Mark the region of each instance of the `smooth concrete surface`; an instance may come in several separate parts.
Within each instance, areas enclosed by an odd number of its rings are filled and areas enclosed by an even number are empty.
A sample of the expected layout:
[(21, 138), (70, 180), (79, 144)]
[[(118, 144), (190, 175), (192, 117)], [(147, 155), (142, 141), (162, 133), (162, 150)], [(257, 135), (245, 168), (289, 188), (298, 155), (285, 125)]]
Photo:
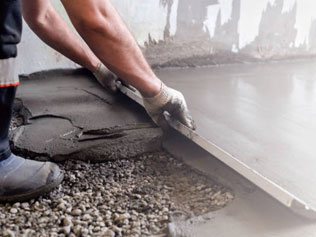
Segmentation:
[[(145, 0), (112, 0), (113, 4), (127, 24), (139, 44), (142, 48), (151, 65), (159, 67), (174, 66), (190, 66), (273, 59), (315, 56), (316, 50), (315, 38), (316, 34), (316, 2), (312, 0)], [(77, 67), (74, 63), (41, 42), (25, 23), (21, 45), (19, 47), (18, 73), (27, 73), (57, 68)], [(65, 20), (72, 27), (64, 8), (59, 0), (51, 0), (54, 6), (58, 12)]]
[[(259, 185), (262, 179), (266, 179), (306, 203), (308, 207), (316, 209), (316, 193), (314, 185), (316, 181), (315, 164), (315, 151), (314, 139), (316, 128), (315, 116), (316, 112), (316, 61), (296, 61), (294, 62), (261, 64), (238, 65), (204, 68), (177, 70), (164, 70), (157, 74), (170, 86), (183, 92), (198, 127), (197, 134), (230, 155), (253, 172), (243, 173), (253, 182)], [(275, 186), (268, 187), (268, 183), (264, 183), (264, 190), (274, 192)]]
[(85, 70), (58, 70), (36, 73), (22, 79), (17, 94), (20, 113), (25, 119), (25, 125), (20, 127), (13, 132), (11, 138), (15, 149), (27, 155), (44, 156), (53, 160), (76, 159), (99, 161), (132, 157), (142, 153), (157, 150), (161, 148), (162, 131), (153, 124), (142, 108), (121, 95), (112, 95), (99, 85), (91, 73)]
[[(157, 74), (169, 85), (183, 92), (198, 126), (197, 132), (190, 130), (176, 121), (169, 119), (170, 125), (223, 162), (286, 206), (299, 214), (315, 219), (315, 200), (316, 195), (312, 184), (315, 177), (313, 170), (314, 156), (313, 151), (313, 132), (316, 128), (312, 117), (316, 112), (314, 108), (315, 96), (314, 80), (315, 70), (315, 61), (293, 61), (280, 63), (237, 65), (194, 69), (162, 70)], [(122, 92), (142, 105), (138, 92), (125, 88), (121, 88)]]
[(187, 164), (198, 171), (210, 176), (211, 178), (220, 182), (233, 190), (235, 198), (227, 207), (218, 211), (210, 213), (200, 217), (194, 217), (187, 220), (175, 220), (170, 225), (170, 236), (175, 237), (244, 237), (316, 237), (316, 222), (302, 217), (293, 213), (267, 194), (235, 172), (217, 159), (182, 135), (175, 131), (170, 131), (164, 139), (163, 146), (168, 152), (181, 159)]

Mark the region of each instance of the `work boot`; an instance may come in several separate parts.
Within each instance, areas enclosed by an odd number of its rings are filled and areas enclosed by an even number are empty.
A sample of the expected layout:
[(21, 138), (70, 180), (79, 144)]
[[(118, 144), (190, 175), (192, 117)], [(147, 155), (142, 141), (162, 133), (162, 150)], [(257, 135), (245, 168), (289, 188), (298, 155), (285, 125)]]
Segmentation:
[(61, 183), (63, 179), (63, 173), (56, 164), (49, 162), (41, 162), (30, 160), (25, 159), (15, 155), (11, 154), (9, 158), (0, 162), (0, 201), (14, 201), (12, 202), (21, 201), (25, 201), (37, 197), (50, 191)]

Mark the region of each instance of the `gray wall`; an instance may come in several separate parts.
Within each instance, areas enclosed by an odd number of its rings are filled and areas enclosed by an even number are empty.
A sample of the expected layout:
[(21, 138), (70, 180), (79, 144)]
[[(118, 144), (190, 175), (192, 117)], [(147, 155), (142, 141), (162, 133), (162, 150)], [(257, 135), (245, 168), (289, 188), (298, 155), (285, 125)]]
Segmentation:
[[(314, 39), (316, 35), (316, 1), (312, 0), (144, 0), (111, 0), (127, 23), (151, 64), (155, 66), (190, 66), (237, 62), (260, 60), (281, 59), (314, 56), (316, 52), (316, 43)], [(25, 28), (22, 42), (19, 47), (20, 52), (19, 63), (19, 73), (25, 73), (54, 68), (75, 67), (76, 65), (42, 43), (26, 26)], [(66, 14), (58, 0), (52, 0), (56, 8), (65, 19), (69, 22)]]

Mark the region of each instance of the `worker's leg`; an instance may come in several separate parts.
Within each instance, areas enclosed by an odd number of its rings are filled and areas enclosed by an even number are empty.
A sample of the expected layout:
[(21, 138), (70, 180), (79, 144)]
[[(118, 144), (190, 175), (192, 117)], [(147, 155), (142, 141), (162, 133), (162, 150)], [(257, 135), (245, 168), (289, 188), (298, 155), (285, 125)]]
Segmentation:
[[(12, 107), (15, 95), (16, 90), (16, 86), (12, 86), (8, 87), (0, 87), (0, 109), (1, 113), (0, 120), (0, 161), (7, 159), (11, 154), (8, 138), (8, 135), (11, 118), (12, 111)], [(0, 63), (1, 64), (2, 59)]]
[(0, 161), (8, 158), (11, 154), (8, 139), (8, 134), (11, 117), (13, 102), (17, 85), (19, 84), (18, 79), (15, 75), (15, 58), (17, 54), (17, 48), (16, 46), (19, 42), (21, 38), (22, 24), (20, 2), (16, 0), (9, 1), (0, 1)]
[(9, 129), (12, 113), (15, 94), (18, 83), (17, 77), (15, 76), (14, 59), (17, 53), (16, 46), (20, 39), (21, 29), (21, 18), (20, 3), (18, 0), (0, 1), (0, 201), (16, 201), (24, 200), (35, 197), (48, 191), (57, 186), (62, 181), (63, 175), (57, 165), (49, 162), (38, 162), (24, 159), (11, 153), (8, 136)]
[(149, 97), (158, 94), (161, 88), (161, 82), (155, 75), (146, 61), (140, 49), (123, 21), (117, 12), (111, 4), (109, 0), (61, 0), (72, 22), (77, 30), (98, 58), (114, 72), (126, 82), (134, 86), (145, 96)]
[(49, 191), (61, 183), (63, 177), (63, 173), (60, 170), (57, 165), (49, 162), (39, 162), (28, 160), (26, 160), (11, 153), (8, 136), (14, 101), (16, 90), (18, 83), (17, 77), (14, 76), (14, 58), (0, 59), (0, 109), (1, 113), (0, 118), (0, 201), (20, 201), (35, 197)]

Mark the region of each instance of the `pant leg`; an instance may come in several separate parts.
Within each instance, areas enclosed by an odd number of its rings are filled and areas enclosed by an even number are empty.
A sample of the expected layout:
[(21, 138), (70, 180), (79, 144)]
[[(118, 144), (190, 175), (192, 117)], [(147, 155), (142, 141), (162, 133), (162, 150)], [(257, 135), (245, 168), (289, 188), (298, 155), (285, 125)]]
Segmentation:
[(18, 83), (18, 79), (15, 75), (15, 58), (17, 54), (17, 49), (16, 45), (20, 42), (22, 29), (22, 22), (21, 5), (20, 0), (0, 0), (0, 161), (8, 158), (11, 154), (8, 137), (9, 128), (12, 116), (13, 104)]
[(17, 87), (16, 86), (12, 86), (10, 87), (6, 87), (0, 88), (0, 119), (0, 161), (8, 158), (11, 154), (9, 143), (8, 135), (9, 131), (10, 123), (12, 117), (13, 105), (16, 91)]
[(8, 136), (10, 124), (12, 116), (14, 100), (17, 87), (19, 82), (15, 72), (15, 58), (10, 58), (8, 59), (0, 59), (0, 161), (8, 158), (11, 154)]
[(21, 38), (22, 24), (21, 5), (20, 0), (0, 0), (0, 59), (5, 59), (13, 57), (16, 57), (17, 53), (17, 49), (16, 45), (19, 43)]
[(18, 78), (15, 74), (15, 58), (10, 58), (8, 59), (0, 60), (0, 161), (8, 158), (11, 154), (9, 143), (8, 135), (13, 109), (14, 100), (18, 83), (19, 83)]

